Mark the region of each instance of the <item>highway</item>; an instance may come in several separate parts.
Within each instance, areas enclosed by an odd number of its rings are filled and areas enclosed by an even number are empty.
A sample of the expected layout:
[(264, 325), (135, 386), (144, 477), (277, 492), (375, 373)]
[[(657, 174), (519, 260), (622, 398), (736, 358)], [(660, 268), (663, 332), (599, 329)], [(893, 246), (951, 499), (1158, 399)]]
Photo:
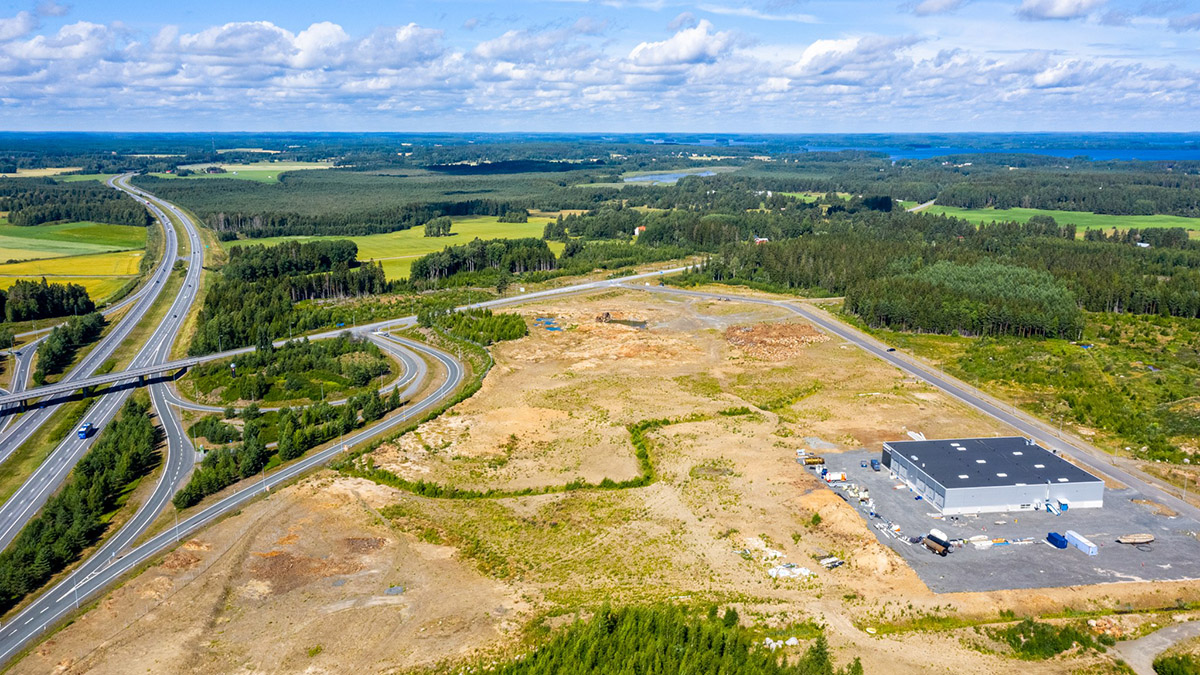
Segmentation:
[[(195, 460), (195, 453), (170, 405), (179, 399), (164, 381), (150, 384), (151, 401), (163, 427), (168, 445), (167, 455), (154, 491), (130, 521), (60, 583), (38, 596), (0, 631), (0, 658), (2, 662), (83, 601), (147, 559), (262, 492), (329, 461), (347, 447), (356, 445), (427, 412), (454, 394), (465, 375), (463, 366), (450, 355), (425, 345), (385, 334), (389, 327), (413, 325), (415, 317), (404, 318), (351, 327), (351, 332), (370, 339), (405, 362), (405, 374), (395, 386), (409, 386), (403, 395), (409, 398), (425, 386), (426, 364), (411, 352), (422, 352), (442, 366), (447, 377), (433, 392), (380, 422), (264, 477), (197, 511), (166, 531), (127, 551), (165, 509)], [(184, 225), (192, 244), (187, 279), (171, 309), (129, 367), (133, 369), (164, 363), (196, 293), (201, 266), (202, 247), (190, 218), (174, 206), (128, 185), (128, 175), (113, 185), (139, 196), (167, 224), (163, 209), (171, 211)], [(0, 544), (7, 546), (90, 446), (93, 439), (80, 440), (71, 435), (0, 510)], [(468, 307), (492, 307), (612, 287), (620, 283), (672, 272), (681, 268), (599, 281), (472, 304)], [(131, 390), (124, 388), (105, 393), (85, 418), (101, 428), (111, 420)], [(345, 327), (308, 337), (326, 339), (346, 332)], [(203, 360), (229, 357), (228, 353), (208, 355)]]
[(1108, 476), (1175, 510), (1200, 521), (1200, 510), (1147, 480), (1114, 465), (1111, 457), (1099, 450), (1071, 440), (1043, 422), (968, 385), (931, 366), (926, 365), (846, 324), (799, 304), (781, 300), (771, 300), (662, 287), (634, 287), (630, 288), (659, 293), (716, 300), (730, 298), (740, 302), (776, 306), (795, 313), (824, 330), (862, 349), (868, 353), (912, 375), (971, 407), (1010, 426), (1048, 448), (1066, 454), (1095, 473)]
[[(68, 382), (92, 375), (114, 352), (134, 328), (145, 316), (159, 295), (171, 272), (172, 265), (177, 255), (177, 237), (164, 211), (155, 204), (146, 204), (162, 224), (165, 232), (162, 256), (141, 293), (130, 299), (132, 306), (128, 312), (61, 381)], [(56, 409), (49, 405), (44, 408), (36, 408), (28, 411), (0, 434), (0, 463), (6, 461), (14, 451), (29, 439), (38, 428), (54, 415)], [(107, 183), (117, 189), (120, 177), (114, 177)], [(24, 346), (22, 356), (32, 357), (29, 346)]]
[[(31, 380), (33, 370), (31, 366), (37, 348), (42, 338), (38, 338), (14, 351), (12, 356), (14, 368), (10, 383), (10, 390), (5, 394), (19, 393), (27, 389)], [(16, 414), (7, 414), (0, 405), (0, 414), (3, 418), (0, 422), (0, 436), (17, 419)]]
[[(0, 508), (0, 549), (6, 548), (58, 487), (94, 442), (98, 434), (82, 439), (70, 432), (26, 481)], [(183, 286), (159, 325), (131, 362), (131, 369), (167, 360), (172, 345), (195, 298), (202, 269), (202, 244), (194, 224), (181, 213), (176, 212), (189, 238), (191, 253)], [(167, 408), (165, 383), (150, 386), (151, 400), (165, 432), (167, 447), (162, 476), (172, 479), (159, 485), (149, 502), (167, 502), (190, 467), (195, 454), (178, 419)], [(101, 430), (113, 419), (131, 392), (126, 388), (101, 395), (83, 418)], [(4, 450), (0, 454), (5, 458), (38, 427), (33, 423), (42, 417), (49, 418), (55, 411), (54, 405), (36, 411), (45, 415), (25, 415), (15, 427), (22, 432), (4, 440)], [(169, 204), (152, 202), (147, 205), (154, 209), (169, 233), (164, 253), (164, 261), (173, 261), (178, 255), (175, 233), (162, 210), (173, 208)], [(127, 316), (106, 340), (118, 335), (123, 340), (132, 329), (135, 322), (143, 318), (149, 305), (160, 293), (148, 293), (142, 300), (148, 305), (136, 315)], [(97, 365), (109, 357), (119, 342), (112, 342), (98, 359), (93, 359), (99, 346), (87, 358)], [(109, 185), (130, 192), (127, 175), (113, 179)], [(155, 277), (161, 272), (171, 273), (172, 264), (163, 264)], [(161, 283), (154, 284), (161, 289), (167, 277), (163, 274)], [(70, 375), (80, 372), (78, 367)]]
[(145, 528), (158, 512), (149, 503), (139, 511), (138, 518), (147, 513), (145, 525), (135, 529), (133, 520), (66, 578), (38, 597), (0, 629), (0, 663), (6, 662), (16, 652), (90, 597), (157, 554), (175, 545), (184, 538), (263, 493), (288, 482), (314, 468), (323, 465), (342, 451), (425, 414), (452, 396), (464, 379), (465, 372), (461, 363), (445, 352), (411, 340), (381, 335), (372, 337), (378, 343), (388, 341), (400, 348), (406, 366), (402, 385), (407, 387), (401, 396), (411, 398), (427, 386), (427, 365), (413, 352), (420, 352), (438, 363), (445, 372), (445, 379), (438, 387), (377, 424), (365, 428), (272, 473), (264, 473), (260, 481), (246, 481), (240, 489), (202, 508), (126, 552), (121, 553)]

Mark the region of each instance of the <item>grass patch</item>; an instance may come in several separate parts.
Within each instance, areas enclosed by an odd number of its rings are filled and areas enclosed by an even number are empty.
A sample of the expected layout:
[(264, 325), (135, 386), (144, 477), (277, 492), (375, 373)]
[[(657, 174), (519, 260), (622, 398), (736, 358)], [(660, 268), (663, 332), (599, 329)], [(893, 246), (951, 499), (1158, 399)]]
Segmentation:
[(105, 182), (119, 174), (72, 174), (70, 175), (62, 175), (56, 178), (56, 182), (63, 183), (90, 181), (94, 181)]
[(879, 338), (931, 361), (957, 377), (1002, 398), (1015, 401), (1022, 408), (1049, 421), (1072, 426), (1109, 450), (1149, 460), (1159, 459), (1179, 463), (1186, 457), (1180, 446), (1191, 444), (1200, 433), (1200, 320), (1157, 316), (1094, 313), (1085, 315), (1084, 338), (1078, 342), (1007, 337), (998, 339), (906, 334), (889, 331), (872, 331)]
[(1008, 221), (1025, 223), (1035, 216), (1051, 216), (1060, 224), (1075, 224), (1081, 231), (1089, 228), (1110, 230), (1114, 229), (1179, 227), (1190, 230), (1200, 230), (1200, 218), (1195, 218), (1167, 215), (1154, 215), (1136, 216), (1097, 214), (1088, 212), (1022, 208), (1000, 209), (970, 209), (937, 205), (924, 209), (924, 213), (946, 215), (964, 219), (974, 223), (987, 223), (995, 221)]
[[(1001, 641), (1008, 645), (1017, 657), (1026, 660), (1043, 660), (1052, 658), (1077, 647), (1082, 651), (1096, 650), (1105, 652), (1104, 635), (1099, 640), (1085, 630), (1073, 624), (1055, 625), (1026, 619), (1006, 628), (988, 631), (992, 637)], [(1110, 646), (1116, 642), (1109, 636), (1106, 640)]]
[(145, 248), (148, 228), (128, 225), (115, 225), (85, 221), (28, 226), (0, 225), (0, 260), (21, 260), (109, 252)]

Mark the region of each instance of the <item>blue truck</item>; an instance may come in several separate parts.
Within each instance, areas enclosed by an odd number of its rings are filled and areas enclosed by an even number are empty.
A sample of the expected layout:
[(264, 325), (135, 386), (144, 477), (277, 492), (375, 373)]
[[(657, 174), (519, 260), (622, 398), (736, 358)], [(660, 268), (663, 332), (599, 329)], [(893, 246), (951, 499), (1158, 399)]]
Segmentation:
[(881, 462), (877, 459), (871, 459), (870, 464), (872, 469), (877, 472), (881, 471)]
[(79, 427), (78, 432), (78, 439), (85, 439), (89, 437), (93, 429), (93, 424), (85, 422)]

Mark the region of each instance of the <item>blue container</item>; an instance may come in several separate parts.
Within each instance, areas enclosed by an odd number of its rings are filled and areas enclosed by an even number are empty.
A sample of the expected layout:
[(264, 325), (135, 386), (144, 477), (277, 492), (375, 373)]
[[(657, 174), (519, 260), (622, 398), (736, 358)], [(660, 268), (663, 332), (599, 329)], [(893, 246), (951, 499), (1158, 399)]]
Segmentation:
[(1066, 549), (1068, 545), (1066, 537), (1059, 533), (1053, 532), (1049, 532), (1046, 538), (1047, 541), (1056, 548), (1061, 549)]

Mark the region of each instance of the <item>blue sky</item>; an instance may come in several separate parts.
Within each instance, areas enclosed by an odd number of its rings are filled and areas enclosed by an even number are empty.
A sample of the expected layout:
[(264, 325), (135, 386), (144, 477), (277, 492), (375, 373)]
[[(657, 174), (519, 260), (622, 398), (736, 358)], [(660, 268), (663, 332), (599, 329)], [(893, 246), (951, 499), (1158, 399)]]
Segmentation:
[(241, 0), (186, 2), (123, 0), (67, 2), (0, 2), (0, 128), (14, 130), (660, 131), (741, 132), (1022, 131), (1200, 131), (1200, 0), (668, 0), (377, 1)]

